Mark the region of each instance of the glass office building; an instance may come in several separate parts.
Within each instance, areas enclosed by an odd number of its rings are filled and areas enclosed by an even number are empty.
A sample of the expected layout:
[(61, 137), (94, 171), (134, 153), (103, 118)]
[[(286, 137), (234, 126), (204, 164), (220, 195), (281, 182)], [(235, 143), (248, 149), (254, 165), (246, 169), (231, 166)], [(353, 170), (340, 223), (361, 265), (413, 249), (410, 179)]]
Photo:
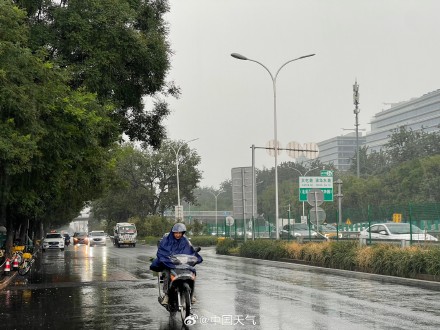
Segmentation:
[[(359, 146), (361, 147), (366, 144), (368, 147), (368, 152), (379, 151), (384, 148), (394, 130), (402, 126), (414, 131), (423, 130), (429, 133), (440, 130), (440, 90), (436, 90), (417, 98), (402, 102), (391, 104), (391, 107), (376, 114), (371, 121), (371, 130), (363, 136), (359, 131)], [(338, 170), (348, 170), (356, 151), (356, 137), (355, 132), (339, 136), (317, 143), (319, 148), (319, 160), (324, 163), (333, 163)]]
[[(352, 160), (355, 156), (356, 152), (356, 136), (355, 132), (339, 136), (317, 143), (319, 148), (319, 155), (318, 159), (323, 163), (328, 164), (333, 163), (335, 167), (339, 170), (344, 171), (348, 170), (351, 166)], [(359, 131), (359, 147), (365, 144), (366, 138)]]
[(429, 133), (435, 131), (439, 131), (440, 121), (440, 90), (428, 93), (418, 98), (414, 98), (408, 101), (393, 104), (389, 109), (381, 111), (374, 116), (371, 122), (371, 131), (366, 134), (366, 143), (369, 148), (369, 152), (378, 151), (384, 147), (393, 131), (399, 127), (403, 126), (414, 131), (423, 130)]

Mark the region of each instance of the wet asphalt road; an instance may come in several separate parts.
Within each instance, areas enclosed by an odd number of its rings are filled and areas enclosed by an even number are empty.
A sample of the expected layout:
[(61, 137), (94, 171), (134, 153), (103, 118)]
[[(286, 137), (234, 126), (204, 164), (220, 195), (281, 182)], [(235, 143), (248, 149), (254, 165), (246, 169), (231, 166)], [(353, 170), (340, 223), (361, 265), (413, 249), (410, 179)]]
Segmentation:
[[(216, 255), (214, 248), (204, 248), (201, 252), (205, 262), (198, 266), (198, 277), (196, 287), (197, 304), (193, 307), (195, 324), (188, 329), (404, 329), (440, 329), (440, 291), (419, 288), (415, 287), (313, 272), (307, 266)], [(69, 246), (65, 252), (49, 251), (39, 256), (35, 268), (29, 278), (17, 277), (16, 281), (0, 292), (0, 329), (182, 329), (183, 326), (178, 317), (170, 318), (168, 313), (157, 301), (157, 280), (148, 269), (150, 256), (155, 255), (156, 247), (116, 248), (109, 243), (107, 247)]]

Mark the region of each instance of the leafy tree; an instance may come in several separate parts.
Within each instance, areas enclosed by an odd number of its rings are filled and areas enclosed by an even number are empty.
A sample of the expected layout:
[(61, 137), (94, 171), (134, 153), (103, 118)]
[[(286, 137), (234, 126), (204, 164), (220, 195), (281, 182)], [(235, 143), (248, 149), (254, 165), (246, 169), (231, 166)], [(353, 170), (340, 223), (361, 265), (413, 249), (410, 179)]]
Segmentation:
[(219, 196), (218, 205), (218, 207), (222, 209), (223, 210), (232, 210), (233, 201), (232, 200), (232, 181), (233, 180), (229, 179), (224, 181), (220, 184), (220, 190), (224, 192), (223, 194)]
[[(168, 1), (164, 0), (157, 1), (125, 0), (91, 1), (74, 0), (54, 1), (43, 0), (31, 1), (15, 1), (26, 8), (32, 24), (32, 44), (34, 49), (45, 48), (51, 51), (46, 55), (53, 62), (70, 72), (70, 86), (74, 89), (84, 88), (97, 94), (99, 100), (104, 103), (111, 102), (116, 108), (112, 115), (118, 121), (120, 130), (132, 139), (145, 142), (158, 148), (166, 133), (161, 121), (169, 114), (168, 105), (159, 95), (167, 95), (178, 96), (180, 92), (173, 82), (166, 82), (165, 77), (170, 68), (170, 48), (166, 39), (168, 31), (163, 16), (169, 9)], [(145, 96), (150, 96), (153, 104), (152, 110), (144, 111), (145, 106), (144, 101)]]
[(0, 223), (6, 223), (9, 235), (7, 245), (11, 246), (13, 233), (20, 227), (22, 236), (26, 233), (25, 227), (29, 223), (32, 228), (42, 228), (39, 224), (60, 225), (75, 217), (88, 199), (95, 198), (99, 191), (102, 170), (106, 167), (108, 149), (118, 136), (116, 128), (110, 116), (113, 110), (111, 106), (97, 101), (96, 96), (81, 89), (73, 90), (69, 87), (66, 72), (44, 59), (45, 51), (33, 52), (27, 47), (29, 31), (25, 19), (25, 14), (9, 2), (1, 1), (0, 20), (4, 28), (1, 35), (0, 50), (2, 57), (0, 64), (0, 187), (1, 196)]
[(162, 237), (166, 233), (168, 233), (173, 225), (173, 222), (170, 220), (160, 216), (155, 215), (153, 216), (147, 216), (146, 218), (134, 217), (129, 219), (129, 222), (135, 223), (139, 236), (144, 237), (149, 236), (158, 237)]
[[(212, 187), (206, 187), (196, 188), (194, 191), (194, 195), (196, 199), (195, 204), (191, 204), (191, 210), (198, 211), (211, 211), (215, 210), (215, 198), (213, 194), (217, 195), (217, 210), (232, 210), (232, 190), (231, 181), (229, 180), (224, 182), (220, 185), (220, 189), (215, 189)], [(224, 187), (227, 189), (222, 189)]]
[(386, 151), (391, 160), (392, 164), (400, 164), (406, 161), (410, 160), (424, 156), (424, 149), (419, 147), (423, 136), (423, 132), (419, 131), (407, 130), (406, 126), (401, 126), (394, 130), (392, 135), (390, 137), (389, 141), (386, 145)]
[[(41, 224), (56, 226), (69, 221), (80, 211), (86, 201), (94, 199), (100, 194), (109, 157), (115, 148), (113, 144), (124, 131), (131, 139), (137, 139), (157, 148), (166, 134), (161, 121), (168, 113), (168, 107), (160, 95), (179, 95), (179, 89), (164, 80), (169, 68), (170, 49), (166, 40), (167, 32), (162, 16), (168, 9), (167, 1), (77, 1), (17, 0), (12, 2), (0, 0), (0, 52), (1, 56), (0, 67), (0, 223), (7, 222), (9, 246), (14, 230), (30, 222), (31, 228), (42, 228)], [(151, 97), (153, 108), (145, 113), (143, 101), (147, 95)]]
[(196, 219), (195, 219), (192, 224), (191, 227), (192, 235), (197, 236), (201, 235), (204, 233), (205, 227), (203, 223)]
[(0, 67), (0, 177), (0, 223), (5, 223), (7, 218), (10, 222), (8, 228), (12, 226), (12, 219), (7, 216), (8, 207), (13, 199), (10, 194), (13, 186), (12, 175), (19, 175), (28, 171), (31, 167), (31, 160), (38, 152), (37, 142), (43, 132), (40, 122), (31, 119), (38, 116), (38, 110), (35, 106), (34, 100), (41, 84), (35, 85), (33, 77), (44, 77), (44, 67), (37, 57), (32, 54), (25, 46), (27, 42), (28, 30), (25, 24), (25, 13), (6, 1), (0, 1), (0, 24), (2, 28), (0, 32), (0, 52), (1, 56)]
[(421, 181), (419, 182), (420, 188), (420, 195), (423, 196), (424, 201), (436, 202), (440, 201), (440, 189), (437, 187), (440, 187), (440, 155), (436, 155), (434, 156), (425, 158), (420, 160), (421, 172), (422, 172)]
[[(440, 135), (437, 131), (429, 133), (423, 130), (418, 131), (408, 130), (405, 126), (401, 126), (390, 132), (389, 142), (385, 145), (384, 149), (377, 152), (368, 153), (368, 146), (364, 146), (360, 148), (360, 172), (361, 176), (381, 175), (389, 172), (392, 168), (409, 161), (438, 154), (440, 154)], [(350, 173), (356, 173), (356, 154), (351, 161)]]
[[(151, 215), (162, 215), (168, 209), (173, 209), (176, 204), (177, 189), (176, 176), (176, 155), (174, 151), (180, 142), (168, 141), (158, 150), (154, 150), (145, 146), (141, 149), (135, 148), (133, 144), (126, 144), (116, 152), (110, 176), (111, 180), (104, 197), (93, 203), (93, 209), (95, 216), (112, 220), (124, 221), (133, 216), (144, 218)], [(196, 168), (200, 162), (200, 157), (186, 145), (181, 145), (178, 157), (179, 165), (180, 197), (187, 202), (195, 203), (194, 190), (201, 177), (200, 171)]]

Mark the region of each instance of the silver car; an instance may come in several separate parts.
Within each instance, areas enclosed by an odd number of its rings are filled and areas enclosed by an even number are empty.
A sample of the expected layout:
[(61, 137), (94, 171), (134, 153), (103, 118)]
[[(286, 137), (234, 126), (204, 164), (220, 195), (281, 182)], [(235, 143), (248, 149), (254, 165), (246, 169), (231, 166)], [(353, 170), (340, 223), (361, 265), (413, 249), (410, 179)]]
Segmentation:
[(89, 234), (89, 245), (92, 246), (100, 245), (102, 246), (106, 246), (106, 235), (104, 231), (91, 231)]
[(309, 227), (308, 224), (304, 223), (297, 223), (289, 225), (284, 225), (281, 231), (280, 232), (280, 237), (283, 238), (290, 238), (305, 237), (309, 238), (310, 237), (314, 238), (318, 237), (318, 235), (315, 230), (311, 229), (309, 231)]
[(374, 224), (360, 232), (360, 237), (365, 238), (369, 238), (371, 233), (371, 238), (374, 239), (402, 240), (426, 241), (438, 241), (438, 239), (417, 227), (408, 223), (383, 223), (381, 224)]

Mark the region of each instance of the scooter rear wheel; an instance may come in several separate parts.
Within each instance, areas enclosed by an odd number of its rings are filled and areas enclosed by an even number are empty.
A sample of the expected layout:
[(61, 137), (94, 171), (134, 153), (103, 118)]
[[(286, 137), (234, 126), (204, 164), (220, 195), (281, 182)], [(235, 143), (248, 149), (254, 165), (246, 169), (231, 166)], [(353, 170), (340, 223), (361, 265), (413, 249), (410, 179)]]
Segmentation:
[(184, 322), (187, 317), (191, 314), (191, 298), (190, 296), (191, 290), (188, 284), (184, 283), (179, 293), (180, 297), (180, 304), (179, 308), (181, 316), (182, 322)]

